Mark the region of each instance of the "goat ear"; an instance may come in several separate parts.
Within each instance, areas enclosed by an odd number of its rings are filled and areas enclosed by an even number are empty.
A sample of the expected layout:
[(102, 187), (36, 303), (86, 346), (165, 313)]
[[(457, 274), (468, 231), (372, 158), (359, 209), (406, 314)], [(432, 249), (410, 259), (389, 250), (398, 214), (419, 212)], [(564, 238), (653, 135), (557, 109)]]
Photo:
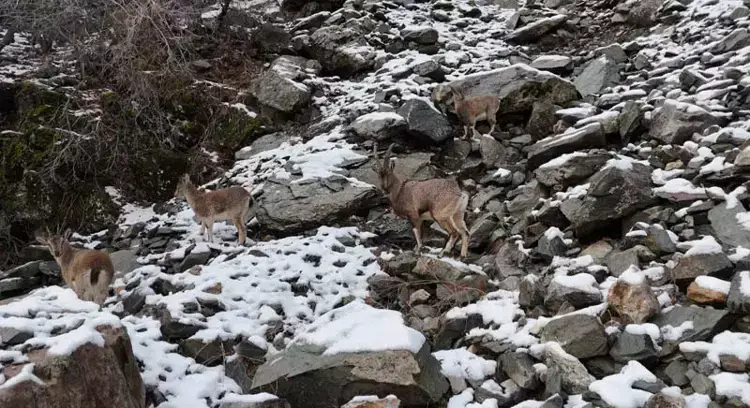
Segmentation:
[(395, 161), (391, 159), (388, 164), (388, 172), (390, 173), (394, 171), (395, 167)]
[(66, 241), (69, 241), (73, 233), (71, 229), (67, 228), (63, 236)]
[(38, 233), (35, 236), (36, 241), (40, 243), (40, 244), (47, 245), (48, 243), (47, 238)]

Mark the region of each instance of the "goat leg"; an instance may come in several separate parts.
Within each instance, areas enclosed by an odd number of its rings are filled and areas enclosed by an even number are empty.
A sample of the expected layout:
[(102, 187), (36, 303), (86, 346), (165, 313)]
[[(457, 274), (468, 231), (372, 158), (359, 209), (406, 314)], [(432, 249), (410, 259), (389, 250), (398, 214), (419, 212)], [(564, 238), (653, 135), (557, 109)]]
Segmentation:
[(413, 231), (415, 236), (416, 244), (414, 251), (418, 254), (420, 254), (422, 250), (422, 246), (421, 233), (422, 222), (421, 218), (417, 217), (416, 219), (412, 219)]

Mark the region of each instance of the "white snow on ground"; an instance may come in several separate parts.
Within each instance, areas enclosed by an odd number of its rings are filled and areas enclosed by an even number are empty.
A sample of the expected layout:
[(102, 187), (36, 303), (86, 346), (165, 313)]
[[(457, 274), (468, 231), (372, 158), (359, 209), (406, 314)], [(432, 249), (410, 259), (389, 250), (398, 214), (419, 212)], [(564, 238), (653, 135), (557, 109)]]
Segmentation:
[(746, 405), (750, 405), (750, 376), (746, 373), (738, 374), (734, 373), (723, 372), (710, 376), (710, 378), (714, 383), (717, 394), (729, 397), (738, 397)]
[(441, 373), (447, 377), (450, 382), (454, 392), (460, 392), (467, 388), (466, 380), (470, 381), (474, 383), (481, 381), (493, 375), (497, 365), (496, 361), (487, 360), (470, 352), (465, 347), (449, 350), (441, 350), (432, 354), (441, 364)]
[(735, 356), (739, 359), (745, 361), (750, 361), (750, 333), (737, 333), (729, 331), (725, 331), (714, 336), (711, 342), (684, 342), (679, 345), (681, 351), (688, 353), (700, 353), (705, 354), (712, 361), (718, 365), (720, 362), (720, 356), (724, 355), (729, 356)]
[(642, 407), (652, 394), (646, 391), (632, 388), (632, 385), (639, 380), (650, 382), (657, 382), (656, 376), (636, 361), (631, 361), (617, 374), (611, 375), (599, 380), (595, 381), (589, 386), (589, 390), (596, 392), (607, 404), (620, 408), (635, 408)]

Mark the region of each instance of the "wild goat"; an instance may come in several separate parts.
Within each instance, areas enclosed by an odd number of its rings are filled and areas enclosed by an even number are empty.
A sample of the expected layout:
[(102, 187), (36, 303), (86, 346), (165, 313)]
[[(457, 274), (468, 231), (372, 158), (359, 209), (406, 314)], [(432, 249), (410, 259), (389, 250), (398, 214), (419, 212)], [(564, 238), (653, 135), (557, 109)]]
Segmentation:
[(69, 242), (72, 231), (68, 228), (63, 236), (51, 235), (48, 228), (45, 236), (37, 235), (37, 241), (47, 246), (50, 252), (54, 257), (61, 269), (63, 279), (68, 286), (73, 289), (79, 298), (86, 301), (93, 301), (101, 306), (108, 296), (109, 287), (114, 277), (114, 267), (108, 254), (100, 251), (73, 248)]
[(207, 229), (209, 242), (213, 242), (213, 225), (214, 221), (230, 220), (237, 227), (239, 244), (244, 245), (247, 234), (246, 221), (253, 201), (249, 192), (241, 187), (235, 186), (208, 192), (197, 189), (192, 183), (188, 174), (184, 174), (178, 183), (175, 193), (176, 198), (185, 198), (201, 225), (200, 233), (203, 237)]
[[(452, 100), (455, 112), (464, 125), (464, 133), (463, 138), (471, 138), (476, 130), (476, 123), (481, 120), (486, 120), (491, 126), (489, 134), (492, 134), (496, 125), (496, 116), (499, 109), (499, 99), (494, 95), (485, 95), (469, 97), (467, 98), (463, 92), (456, 87), (448, 87), (452, 95)], [(470, 137), (468, 132), (471, 128), (472, 133)]]
[(381, 188), (386, 195), (395, 214), (403, 218), (408, 218), (412, 224), (416, 242), (415, 252), (420, 253), (422, 248), (421, 231), (422, 222), (426, 220), (434, 220), (451, 235), (440, 253), (441, 257), (452, 250), (460, 235), (462, 242), (460, 258), (464, 259), (468, 255), (469, 233), (464, 220), (464, 213), (467, 207), (469, 198), (468, 194), (462, 191), (458, 183), (454, 180), (438, 178), (420, 181), (412, 180), (404, 180), (394, 172), (395, 166), (391, 159), (393, 144), (388, 148), (381, 164), (377, 155), (377, 144), (374, 150), (375, 161)]

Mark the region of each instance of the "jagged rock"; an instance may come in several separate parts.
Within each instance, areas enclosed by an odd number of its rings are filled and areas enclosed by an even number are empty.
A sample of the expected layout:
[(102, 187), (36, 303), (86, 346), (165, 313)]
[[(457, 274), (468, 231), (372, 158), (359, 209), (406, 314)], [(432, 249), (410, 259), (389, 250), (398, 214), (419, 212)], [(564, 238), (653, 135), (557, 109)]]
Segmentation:
[(677, 248), (676, 244), (672, 239), (667, 231), (659, 224), (650, 225), (646, 231), (645, 244), (647, 248), (657, 254), (668, 254), (676, 252)]
[(673, 385), (681, 387), (687, 385), (690, 381), (686, 374), (688, 370), (688, 362), (684, 360), (673, 360), (664, 370), (665, 374)]
[(451, 99), (450, 88), (459, 88), (468, 96), (485, 95), (495, 95), (499, 98), (500, 104), (499, 114), (527, 112), (531, 110), (535, 102), (563, 105), (580, 98), (572, 83), (548, 72), (538, 70), (525, 64), (515, 64), (508, 67), (469, 75), (444, 85), (438, 85), (433, 92), (432, 97), (436, 104), (449, 105)]
[(641, 111), (641, 104), (636, 101), (628, 101), (622, 109), (622, 113), (619, 118), (619, 132), (623, 143), (626, 144), (638, 134), (642, 126), (643, 119), (643, 115)]
[(635, 360), (645, 364), (650, 364), (658, 359), (658, 354), (653, 341), (648, 334), (633, 334), (626, 331), (618, 335), (609, 353), (616, 362), (626, 363), (631, 360)]
[(556, 74), (560, 74), (568, 72), (573, 69), (573, 62), (571, 58), (567, 56), (557, 55), (542, 55), (537, 58), (531, 63), (531, 67), (541, 70), (552, 72)]
[(420, 27), (412, 27), (402, 30), (401, 35), (405, 41), (409, 41), (417, 43), (423, 45), (431, 45), (437, 43), (439, 38), (439, 34), (437, 30), (431, 27), (427, 26), (422, 26)]
[(533, 179), (519, 188), (519, 192), (511, 201), (506, 203), (507, 212), (511, 215), (520, 219), (525, 218), (530, 212), (532, 208), (536, 205), (540, 198), (545, 197), (545, 193), (541, 185), (537, 181)]
[(352, 123), (351, 128), (357, 135), (368, 139), (372, 139), (380, 141), (387, 140), (399, 134), (408, 128), (406, 120), (401, 116), (392, 112), (374, 112), (359, 117)]
[(285, 0), (280, 3), (282, 11), (289, 13), (298, 13), (302, 15), (308, 15), (324, 11), (332, 12), (342, 7), (345, 2), (344, 0), (317, 0), (313, 1), (305, 0)]
[(678, 343), (689, 341), (706, 341), (711, 339), (714, 335), (727, 329), (731, 326), (735, 319), (728, 311), (708, 308), (696, 307), (686, 307), (677, 305), (668, 311), (657, 315), (652, 321), (664, 333), (666, 327), (679, 328), (688, 322), (694, 327), (680, 332), (678, 337), (672, 341)]
[(570, 199), (564, 202), (560, 209), (568, 219), (579, 236), (589, 234), (597, 230), (608, 227), (613, 222), (630, 215), (640, 209), (648, 206), (655, 201), (651, 187), (651, 170), (649, 166), (625, 160), (617, 160), (615, 164), (605, 167), (600, 170), (588, 180), (590, 184), (587, 195), (582, 199)]
[(620, 277), (615, 284), (611, 286), (608, 294), (607, 301), (610, 309), (615, 316), (619, 316), (623, 323), (628, 324), (640, 324), (645, 322), (660, 311), (660, 305), (649, 284), (644, 277), (631, 271), (626, 271)]
[(559, 343), (566, 352), (580, 359), (584, 359), (607, 355), (608, 349), (607, 336), (605, 332), (604, 327), (598, 318), (594, 316), (582, 315), (572, 315), (561, 317), (551, 321), (545, 326), (541, 333), (542, 342), (553, 341)]
[(720, 54), (740, 48), (750, 44), (750, 33), (744, 28), (738, 28), (716, 43), (714, 45), (710, 50), (711, 53), (716, 54)]
[(432, 59), (428, 59), (417, 63), (415, 65), (411, 66), (411, 70), (416, 74), (420, 76), (430, 78), (436, 81), (441, 82), (445, 80), (445, 73), (444, 71), (438, 62)]
[(442, 350), (452, 348), (457, 339), (462, 338), (471, 330), (482, 325), (483, 319), (481, 315), (477, 314), (471, 314), (466, 317), (449, 317), (445, 314), (440, 318), (439, 329), (433, 340), (433, 343), (436, 350)]
[(718, 123), (719, 121), (714, 115), (702, 108), (685, 102), (680, 102), (670, 99), (664, 102), (663, 106), (654, 112), (649, 134), (653, 138), (667, 144), (681, 144), (690, 139), (694, 133), (699, 133), (710, 126)]
[(383, 267), (384, 272), (392, 276), (398, 277), (402, 277), (412, 272), (418, 262), (422, 257), (419, 256), (412, 251), (404, 251), (399, 253), (394, 257), (385, 263)]
[(721, 242), (727, 245), (750, 248), (750, 231), (744, 228), (737, 220), (737, 215), (747, 212), (741, 202), (733, 203), (731, 209), (726, 202), (721, 202), (712, 208), (708, 213), (708, 218), (714, 231), (716, 232), (716, 238)]
[(521, 279), (519, 290), (519, 305), (524, 308), (530, 309), (540, 305), (544, 302), (544, 288), (538, 275), (528, 274)]
[(472, 249), (484, 248), (489, 242), (492, 234), (497, 228), (499, 221), (496, 215), (492, 213), (485, 213), (472, 223), (470, 230), (470, 238), (469, 247)]
[[(325, 71), (343, 76), (350, 76), (372, 67), (375, 59), (363, 46), (367, 44), (363, 34), (354, 29), (335, 25), (327, 25), (315, 31), (311, 36), (308, 53), (316, 60), (320, 62)], [(375, 29), (374, 25), (370, 28)], [(371, 27), (362, 27), (366, 29)]]
[(170, 312), (166, 309), (158, 309), (157, 316), (160, 323), (160, 331), (163, 337), (168, 341), (177, 341), (186, 339), (192, 336), (204, 327), (196, 325), (183, 323), (173, 319)]
[(549, 187), (558, 186), (560, 190), (576, 184), (584, 180), (597, 172), (612, 156), (606, 153), (596, 153), (592, 154), (580, 153), (572, 153), (557, 160), (553, 160), (543, 164), (538, 168), (534, 172), (536, 179), (544, 185)]
[(537, 251), (544, 260), (551, 261), (557, 256), (564, 256), (568, 249), (562, 237), (558, 235), (543, 234), (539, 239), (537, 247)]
[(505, 9), (518, 9), (519, 5), (517, 0), (489, 0), (488, 3), (496, 5), (498, 8)]
[(564, 304), (567, 303), (577, 309), (583, 308), (601, 303), (602, 297), (595, 280), (591, 275), (583, 273), (573, 276), (559, 276), (552, 280), (548, 288), (544, 301), (544, 306), (551, 310), (556, 311)]
[(184, 257), (174, 268), (177, 273), (183, 272), (197, 265), (205, 265), (211, 257), (211, 251), (204, 251), (202, 252), (191, 252)]
[(399, 295), (406, 287), (406, 282), (399, 278), (383, 274), (377, 274), (370, 277), (367, 281), (370, 289), (375, 299), (393, 301), (398, 299)]
[(525, 275), (524, 265), (529, 261), (528, 255), (519, 249), (518, 244), (514, 242), (507, 242), (502, 245), (495, 256), (494, 264), (494, 268), (497, 272), (498, 278), (503, 279), (512, 276), (521, 276)]
[[(79, 347), (70, 355), (60, 356), (49, 355), (46, 349), (33, 350), (27, 354), (29, 361), (33, 365), (32, 373), (41, 380), (42, 384), (29, 380), (10, 386), (0, 388), (0, 405), (4, 407), (66, 407), (89, 408), (113, 407), (132, 408), (145, 408), (145, 389), (126, 329), (122, 327), (114, 328), (107, 326), (101, 326), (97, 329), (104, 339), (104, 345), (85, 344)], [(19, 374), (26, 364), (5, 366), (0, 372), (8, 382)]]
[(722, 278), (733, 270), (733, 265), (727, 256), (722, 252), (719, 247), (718, 251), (709, 253), (705, 252), (693, 253), (687, 252), (677, 263), (673, 270), (673, 278), (680, 287), (685, 288), (697, 278), (695, 277), (707, 275)]
[(450, 282), (457, 281), (463, 278), (475, 274), (471, 270), (455, 266), (452, 264), (438, 259), (426, 256), (422, 256), (418, 260), (412, 271), (413, 274), (420, 278), (427, 278), (436, 279), (440, 281), (446, 281)]
[(11, 346), (15, 346), (21, 344), (34, 337), (34, 333), (17, 329), (12, 327), (0, 327), (0, 345), (6, 348)]
[(741, 167), (745, 168), (750, 167), (750, 145), (747, 146), (743, 146), (740, 152), (737, 156), (734, 161), (735, 166)]
[(599, 94), (602, 90), (618, 83), (620, 79), (617, 63), (607, 55), (603, 55), (588, 63), (578, 77), (574, 81), (576, 88), (580, 94), (584, 97), (591, 95)]
[(250, 146), (246, 146), (235, 152), (235, 160), (245, 160), (250, 158), (257, 154), (277, 148), (286, 142), (289, 142), (292, 138), (291, 136), (283, 132), (276, 132), (278, 133), (273, 133), (262, 136), (254, 141)]
[(727, 301), (727, 307), (731, 312), (741, 314), (746, 314), (750, 313), (750, 272), (746, 271), (742, 271), (737, 273), (736, 273), (732, 280)]
[(526, 391), (522, 388), (511, 379), (508, 379), (498, 384), (494, 381), (490, 383), (486, 382), (479, 387), (475, 389), (474, 398), (476, 401), (482, 403), (487, 400), (494, 399), (498, 407), (511, 407), (523, 400)]
[(146, 300), (146, 295), (141, 291), (137, 290), (129, 295), (123, 300), (123, 305), (124, 311), (130, 315), (136, 315), (145, 306)]
[(270, 180), (266, 182), (264, 194), (257, 200), (257, 212), (256, 216), (261, 225), (269, 230), (290, 233), (333, 223), (337, 220), (368, 208), (374, 204), (373, 199), (377, 194), (375, 189), (371, 188), (353, 185), (347, 180), (339, 176), (334, 176), (324, 180), (312, 180), (300, 183), (293, 183), (286, 180)]
[(593, 381), (586, 368), (578, 359), (564, 351), (560, 346), (553, 343), (553, 344), (546, 347), (544, 354), (544, 362), (547, 367), (545, 395), (552, 395), (560, 393), (565, 393), (569, 395), (580, 394), (588, 390), (589, 386)]
[(649, 249), (641, 245), (636, 245), (635, 247), (622, 251), (616, 250), (609, 253), (605, 260), (606, 265), (613, 276), (618, 277), (624, 272), (632, 266), (639, 266), (641, 261), (648, 261), (656, 259), (656, 255), (652, 253)]
[(265, 363), (267, 352), (268, 351), (247, 340), (239, 342), (235, 347), (235, 352), (234, 356), (228, 357), (224, 365), (226, 375), (237, 383), (241, 388), (243, 393), (251, 393), (252, 389), (252, 382), (258, 367)]
[(301, 82), (311, 74), (317, 74), (321, 69), (320, 64), (316, 61), (294, 56), (281, 56), (271, 64), (270, 68), (253, 81), (250, 88), (251, 93), (262, 104), (283, 112), (292, 113), (304, 108), (310, 101), (312, 89)]
[(441, 143), (451, 138), (454, 132), (451, 124), (446, 117), (442, 114), (430, 103), (421, 99), (408, 99), (397, 112), (407, 121), (409, 132), (416, 136), (426, 140), (430, 140), (435, 143)]
[(552, 133), (556, 119), (555, 115), (557, 108), (552, 104), (544, 102), (536, 102), (533, 105), (530, 117), (527, 123), (526, 130), (532, 137), (535, 140), (543, 139)]
[(348, 353), (329, 355), (312, 353), (300, 347), (292, 347), (273, 357), (258, 369), (253, 380), (253, 389), (265, 390), (287, 400), (295, 407), (326, 408), (338, 406), (340, 401), (348, 401), (358, 395), (371, 395), (392, 390), (406, 406), (421, 405), (437, 402), (448, 389), (448, 383), (440, 372), (440, 363), (429, 353), (429, 346), (425, 345), (417, 354), (404, 350), (396, 350), (376, 352)]
[(606, 139), (601, 124), (597, 123), (591, 123), (581, 128), (575, 129), (570, 129), (564, 133), (548, 137), (537, 142), (529, 149), (528, 164), (528, 168), (535, 169), (551, 160), (564, 154), (575, 152), (579, 150), (606, 146)]
[(534, 362), (528, 354), (519, 352), (509, 353), (502, 354), (498, 360), (498, 365), (512, 381), (522, 388), (529, 390), (534, 390), (538, 388), (540, 383), (534, 366)]
[(510, 33), (506, 38), (507, 41), (522, 44), (534, 42), (538, 41), (542, 36), (557, 28), (567, 20), (567, 16), (560, 14), (550, 17), (541, 19), (517, 29)]
[(622, 63), (627, 61), (628, 59), (627, 55), (620, 44), (615, 43), (610, 45), (598, 48), (594, 51), (595, 55), (605, 55), (607, 56), (617, 63)]

